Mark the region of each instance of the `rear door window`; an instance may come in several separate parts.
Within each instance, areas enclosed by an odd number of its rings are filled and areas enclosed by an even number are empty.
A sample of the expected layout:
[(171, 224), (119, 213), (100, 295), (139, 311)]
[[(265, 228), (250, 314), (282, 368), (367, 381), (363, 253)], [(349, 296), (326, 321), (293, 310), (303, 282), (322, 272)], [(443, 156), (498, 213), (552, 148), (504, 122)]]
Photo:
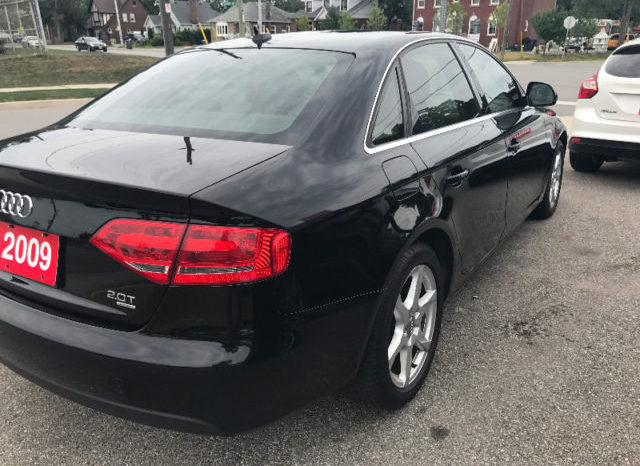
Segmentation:
[(606, 64), (605, 69), (606, 73), (617, 77), (634, 78), (640, 78), (640, 46), (629, 46), (618, 50), (610, 57)]
[(522, 107), (522, 96), (518, 85), (514, 78), (510, 75), (498, 61), (480, 48), (470, 45), (459, 43), (458, 47), (463, 54), (474, 73), (484, 93), (487, 108), (489, 113), (495, 113), (510, 109)]
[(390, 73), (380, 98), (380, 104), (376, 114), (371, 136), (371, 144), (377, 145), (396, 140), (404, 137), (404, 126), (403, 111), (397, 72), (395, 69)]
[(460, 64), (449, 46), (443, 43), (422, 46), (409, 50), (401, 59), (407, 88), (410, 98), (413, 121), (412, 134), (418, 134), (471, 119), (478, 115), (480, 107)]

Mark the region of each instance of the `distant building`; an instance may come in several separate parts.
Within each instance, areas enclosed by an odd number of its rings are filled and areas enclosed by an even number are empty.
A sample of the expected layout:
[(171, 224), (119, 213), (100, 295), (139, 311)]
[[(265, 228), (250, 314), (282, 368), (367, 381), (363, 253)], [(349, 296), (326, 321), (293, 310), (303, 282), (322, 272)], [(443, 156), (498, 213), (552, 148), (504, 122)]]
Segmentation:
[[(271, 34), (294, 32), (298, 29), (294, 17), (295, 14), (289, 13), (271, 4), (270, 1), (262, 1), (262, 22), (264, 30), (268, 29)], [(216, 36), (220, 39), (225, 39), (239, 36), (239, 14), (237, 6), (233, 6), (223, 13), (209, 20), (211, 30), (216, 32)], [(258, 2), (247, 2), (243, 4), (242, 16), (246, 34), (250, 36), (253, 35), (253, 27), (258, 25)]]
[(115, 0), (92, 0), (90, 11), (90, 15), (85, 24), (86, 33), (87, 35), (96, 37), (102, 40), (120, 43), (120, 38), (119, 23), (122, 28), (122, 36), (125, 37), (130, 33), (143, 31), (148, 14), (143, 4), (138, 0), (116, 0), (118, 3), (117, 13)]
[[(188, 29), (198, 29), (198, 22), (204, 27), (207, 27), (209, 20), (217, 16), (221, 13), (212, 8), (209, 3), (201, 0), (170, 0), (169, 3), (171, 11), (169, 15), (172, 29), (174, 31), (178, 31)], [(144, 25), (145, 29), (152, 28), (155, 34), (162, 34), (162, 20), (160, 15), (149, 15)]]
[[(493, 12), (497, 6), (508, 0), (454, 0), (454, 3), (461, 3), (467, 15), (462, 25), (462, 35), (478, 42), (486, 46), (490, 43), (491, 39), (496, 38), (500, 44), (502, 37), (502, 30), (498, 30), (492, 16)], [(513, 0), (511, 19), (508, 30), (508, 45), (519, 44), (521, 31), (524, 38), (539, 39), (534, 27), (530, 24), (530, 18), (539, 12), (551, 11), (556, 5), (556, 0)], [(440, 5), (442, 0), (414, 0), (413, 13), (414, 24), (420, 24), (422, 31), (440, 31)]]

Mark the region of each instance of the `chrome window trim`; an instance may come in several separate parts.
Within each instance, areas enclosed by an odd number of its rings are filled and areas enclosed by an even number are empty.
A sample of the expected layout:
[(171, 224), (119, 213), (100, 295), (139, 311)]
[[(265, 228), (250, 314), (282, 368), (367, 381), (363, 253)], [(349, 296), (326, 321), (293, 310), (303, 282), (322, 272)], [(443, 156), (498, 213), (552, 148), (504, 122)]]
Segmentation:
[[(408, 137), (402, 138), (372, 147), (368, 146), (367, 141), (369, 136), (374, 115), (383, 86), (387, 78), (389, 72), (399, 55), (406, 49), (418, 43), (442, 40), (444, 37), (431, 37), (414, 40), (404, 45), (398, 49), (389, 62), (386, 68), (377, 90), (369, 116), (363, 143), (363, 147), (366, 153), (372, 155), (382, 151), (390, 149), (415, 142), (425, 138), (451, 131), (479, 122), (495, 118), (507, 113), (514, 111), (516, 109), (508, 109), (500, 112), (484, 115), (457, 123)], [(473, 45), (473, 41), (466, 40), (463, 38), (456, 37), (454, 41), (467, 42)], [(523, 110), (528, 107), (526, 105)], [(520, 86), (516, 79), (516, 82)]]

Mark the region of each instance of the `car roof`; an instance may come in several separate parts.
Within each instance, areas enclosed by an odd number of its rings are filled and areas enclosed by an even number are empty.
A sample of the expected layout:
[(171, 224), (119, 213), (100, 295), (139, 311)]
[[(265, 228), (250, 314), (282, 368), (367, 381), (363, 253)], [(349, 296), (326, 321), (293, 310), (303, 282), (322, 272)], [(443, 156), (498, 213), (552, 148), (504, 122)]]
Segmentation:
[[(263, 48), (295, 48), (337, 51), (356, 54), (361, 51), (377, 49), (384, 53), (394, 52), (406, 45), (416, 41), (443, 38), (461, 40), (467, 40), (462, 37), (439, 33), (425, 32), (377, 31), (308, 31), (273, 35), (271, 40), (263, 44)], [(204, 47), (211, 48), (235, 48), (256, 47), (249, 38), (242, 38), (216, 42)]]

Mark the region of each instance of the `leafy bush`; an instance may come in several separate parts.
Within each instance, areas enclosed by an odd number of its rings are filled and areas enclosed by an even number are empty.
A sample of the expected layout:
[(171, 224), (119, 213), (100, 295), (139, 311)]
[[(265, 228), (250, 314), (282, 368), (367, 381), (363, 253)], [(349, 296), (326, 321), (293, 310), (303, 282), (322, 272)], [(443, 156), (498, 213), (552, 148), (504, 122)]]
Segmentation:
[(319, 22), (319, 30), (335, 30), (339, 29), (340, 25), (340, 13), (337, 7), (331, 6), (327, 9), (327, 13), (325, 19)]
[(164, 45), (164, 41), (162, 35), (157, 34), (153, 36), (150, 42), (152, 46), (162, 46)]
[(546, 12), (542, 12), (538, 13), (531, 18), (531, 23), (540, 37), (546, 42), (563, 43), (566, 35), (566, 30), (563, 24), (564, 20), (567, 16), (567, 12), (561, 9), (555, 8), (553, 10)]
[(371, 10), (367, 23), (368, 28), (372, 30), (381, 30), (386, 25), (387, 19), (382, 9), (375, 7)]
[[(184, 29), (186, 30), (181, 30), (174, 33), (174, 45), (200, 45), (203, 39), (202, 32), (198, 29)], [(207, 39), (210, 43), (211, 34), (209, 29), (204, 29), (205, 34), (207, 37)]]
[(311, 29), (311, 24), (307, 16), (305, 15), (304, 15), (297, 19), (297, 30), (300, 31), (310, 31)]
[(339, 28), (342, 30), (349, 30), (354, 29), (355, 25), (350, 13), (348, 11), (344, 11), (341, 15), (339, 21)]

